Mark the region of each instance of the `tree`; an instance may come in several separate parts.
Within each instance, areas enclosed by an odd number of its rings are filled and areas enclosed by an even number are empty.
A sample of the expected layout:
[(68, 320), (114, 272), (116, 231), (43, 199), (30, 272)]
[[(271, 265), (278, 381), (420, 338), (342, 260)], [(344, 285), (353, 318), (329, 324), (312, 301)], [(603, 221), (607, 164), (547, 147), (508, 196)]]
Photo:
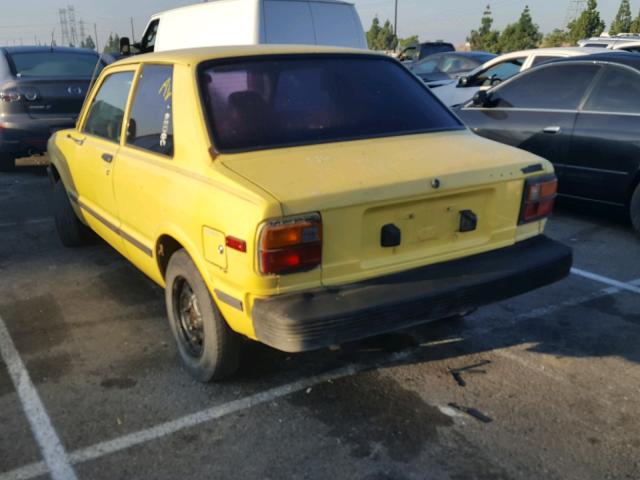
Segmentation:
[(105, 46), (103, 50), (104, 53), (119, 53), (120, 49), (120, 38), (118, 34), (114, 35), (110, 34), (106, 42)]
[(619, 33), (629, 33), (631, 28), (632, 20), (632, 16), (631, 11), (630, 4), (629, 0), (622, 0), (617, 14), (609, 30), (609, 34), (613, 36)]
[(568, 31), (561, 29), (554, 29), (551, 33), (547, 34), (544, 38), (541, 46), (546, 48), (551, 47), (558, 47), (567, 46), (570, 44), (569, 40)]
[(81, 42), (81, 48), (93, 49), (97, 48), (94, 41), (90, 35), (86, 37), (86, 39)]
[(568, 24), (569, 35), (569, 39), (572, 44), (576, 44), (579, 40), (596, 36), (600, 36), (606, 27), (605, 23), (601, 19), (600, 14), (597, 8), (597, 0), (588, 0), (588, 4), (587, 7), (577, 19)]
[(418, 44), (419, 42), (419, 36), (417, 35), (413, 35), (404, 39), (400, 39), (398, 40), (398, 44), (400, 51), (409, 46)]
[(381, 27), (377, 16), (373, 19), (371, 28), (366, 35), (369, 48), (375, 50), (394, 50), (398, 43), (398, 41), (391, 24), (389, 20), (386, 20), (383, 26)]
[(640, 11), (638, 15), (634, 20), (633, 20), (631, 24), (629, 29), (630, 33), (640, 34)]
[(499, 37), (499, 51), (502, 53), (519, 50), (533, 49), (538, 47), (543, 37), (537, 25), (533, 23), (530, 13), (529, 7), (526, 5), (517, 23), (508, 24)]
[(479, 30), (472, 30), (467, 40), (470, 44), (472, 50), (481, 50), (494, 53), (498, 53), (498, 46), (499, 32), (495, 30), (492, 30), (493, 22), (492, 13), (489, 5), (487, 5), (482, 18)]

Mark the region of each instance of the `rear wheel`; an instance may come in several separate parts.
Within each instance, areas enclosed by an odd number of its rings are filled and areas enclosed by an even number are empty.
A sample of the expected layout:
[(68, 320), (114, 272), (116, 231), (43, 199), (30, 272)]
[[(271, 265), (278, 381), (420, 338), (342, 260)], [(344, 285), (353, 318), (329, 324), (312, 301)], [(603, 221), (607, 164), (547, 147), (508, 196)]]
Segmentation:
[(53, 187), (53, 205), (55, 225), (60, 239), (63, 245), (67, 247), (73, 247), (82, 245), (88, 242), (90, 235), (89, 228), (80, 221), (72, 207), (65, 187), (62, 181), (58, 180)]
[(0, 153), (0, 172), (9, 172), (15, 170), (15, 160), (13, 156), (9, 154), (4, 153)]
[(632, 196), (630, 204), (630, 216), (631, 222), (636, 232), (640, 233), (640, 183), (636, 188)]
[(221, 380), (232, 375), (238, 369), (240, 346), (239, 336), (229, 328), (214, 302), (208, 289), (198, 270), (185, 250), (179, 250), (171, 258), (168, 265), (166, 277), (165, 297), (168, 317), (181, 359), (185, 367), (194, 378), (202, 382)]

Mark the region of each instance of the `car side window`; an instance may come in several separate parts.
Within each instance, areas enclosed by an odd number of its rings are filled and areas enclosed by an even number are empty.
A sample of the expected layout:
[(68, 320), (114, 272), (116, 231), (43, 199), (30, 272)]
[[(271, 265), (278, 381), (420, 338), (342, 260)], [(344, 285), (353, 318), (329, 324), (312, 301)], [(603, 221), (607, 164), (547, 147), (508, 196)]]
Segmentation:
[(463, 71), (468, 71), (476, 67), (478, 65), (472, 60), (461, 56), (455, 55), (450, 55), (445, 58), (440, 67), (440, 71), (447, 73), (455, 73)]
[(608, 67), (599, 80), (584, 107), (584, 111), (590, 111), (620, 113), (640, 113), (640, 75), (621, 67)]
[(126, 144), (134, 146), (167, 156), (173, 156), (173, 111), (172, 107), (173, 93), (173, 67), (168, 65), (145, 65), (141, 70), (133, 100), (127, 129)]
[(559, 58), (560, 57), (554, 56), (542, 55), (538, 55), (534, 57), (532, 62), (531, 67), (532, 68), (546, 62)]
[(120, 142), (122, 125), (125, 108), (129, 94), (134, 74), (132, 71), (114, 73), (107, 76), (101, 85), (91, 104), (83, 129), (84, 133), (93, 135), (118, 143)]
[(492, 66), (476, 75), (473, 82), (468, 86), (493, 86), (506, 80), (519, 73), (527, 58), (528, 57), (519, 57), (517, 58), (509, 59)]
[[(552, 109), (569, 110), (577, 109), (587, 90), (600, 67), (596, 65), (564, 64), (552, 65), (554, 66), (545, 67), (526, 73), (493, 91), (494, 106), (504, 108)], [(571, 88), (566, 87), (571, 84)]]
[(142, 39), (141, 44), (141, 53), (148, 53), (154, 51), (155, 43), (156, 38), (159, 25), (159, 19), (156, 19), (150, 24)]
[(418, 74), (428, 74), (433, 73), (438, 70), (438, 65), (440, 61), (439, 57), (434, 59), (426, 59), (417, 63), (413, 69), (414, 72)]

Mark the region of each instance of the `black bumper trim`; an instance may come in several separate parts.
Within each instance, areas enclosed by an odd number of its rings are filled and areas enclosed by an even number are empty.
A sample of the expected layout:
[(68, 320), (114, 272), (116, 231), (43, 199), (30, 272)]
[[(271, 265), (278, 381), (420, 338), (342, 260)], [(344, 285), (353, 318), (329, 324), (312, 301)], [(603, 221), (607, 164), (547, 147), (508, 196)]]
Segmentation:
[(255, 300), (252, 312), (254, 328), (258, 340), (277, 349), (289, 352), (307, 351), (405, 328), (454, 315), (527, 292), (562, 279), (569, 274), (572, 263), (572, 250), (565, 245), (541, 235), (508, 247), (473, 256), (411, 270), (392, 275), (334, 288), (325, 288), (303, 293), (288, 294)]

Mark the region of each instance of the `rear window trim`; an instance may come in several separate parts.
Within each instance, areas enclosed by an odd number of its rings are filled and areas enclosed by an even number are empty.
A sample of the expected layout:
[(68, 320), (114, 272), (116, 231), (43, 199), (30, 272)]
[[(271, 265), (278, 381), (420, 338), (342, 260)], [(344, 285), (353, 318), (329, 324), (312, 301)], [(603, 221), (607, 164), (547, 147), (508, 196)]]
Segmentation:
[[(201, 109), (206, 122), (206, 127), (212, 147), (217, 154), (237, 154), (297, 147), (357, 141), (422, 134), (466, 130), (467, 128), (462, 122), (421, 80), (395, 59), (375, 54), (341, 53), (291, 53), (289, 54), (276, 54), (243, 56), (220, 59), (206, 60), (198, 64), (196, 70), (196, 80)], [(329, 140), (321, 140), (294, 142), (264, 146), (256, 146), (244, 148), (219, 149), (213, 130), (213, 119), (209, 110), (206, 106), (204, 89), (201, 80), (202, 73), (205, 69), (217, 66), (239, 64), (257, 60), (300, 59), (315, 59), (313, 58), (372, 59), (393, 63), (402, 69), (419, 87), (430, 95), (446, 110), (457, 127), (449, 127), (426, 129), (371, 135), (354, 136), (334, 138)]]

